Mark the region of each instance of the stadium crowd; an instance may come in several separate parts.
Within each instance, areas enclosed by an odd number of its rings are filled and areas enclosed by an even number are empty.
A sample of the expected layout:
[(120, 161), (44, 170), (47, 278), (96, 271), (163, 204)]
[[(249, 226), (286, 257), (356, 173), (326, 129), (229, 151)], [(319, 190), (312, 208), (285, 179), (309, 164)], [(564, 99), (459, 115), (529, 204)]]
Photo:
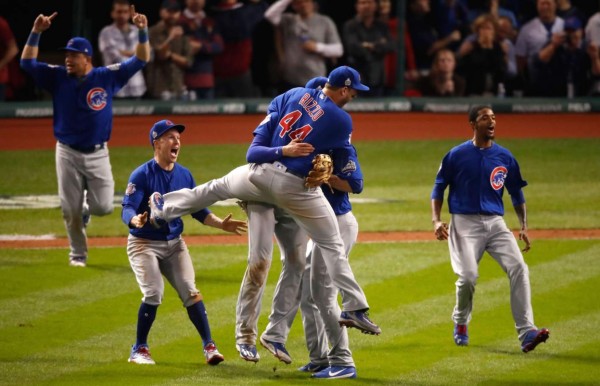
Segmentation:
[[(576, 97), (600, 94), (600, 10), (598, 1), (541, 0), (407, 0), (405, 12), (397, 12), (395, 0), (361, 0), (347, 1), (325, 0), (163, 0), (150, 26), (151, 62), (118, 94), (117, 98), (180, 100), (249, 97), (272, 97), (292, 87), (302, 86), (310, 79), (328, 74), (332, 68), (344, 64), (355, 67), (372, 90), (364, 96), (497, 96)], [(94, 61), (102, 66), (120, 62), (134, 54), (137, 30), (129, 21), (129, 0), (113, 0), (110, 15), (112, 23), (103, 27), (98, 36), (86, 36), (97, 49)], [(47, 98), (19, 68), (16, 57), (24, 42), (17, 41), (11, 30), (13, 20), (0, 18), (0, 100), (34, 100)], [(398, 45), (398, 14), (406, 15), (402, 45)], [(397, 63), (403, 63), (403, 90), (397, 90)], [(61, 56), (54, 56), (54, 63), (61, 64)]]

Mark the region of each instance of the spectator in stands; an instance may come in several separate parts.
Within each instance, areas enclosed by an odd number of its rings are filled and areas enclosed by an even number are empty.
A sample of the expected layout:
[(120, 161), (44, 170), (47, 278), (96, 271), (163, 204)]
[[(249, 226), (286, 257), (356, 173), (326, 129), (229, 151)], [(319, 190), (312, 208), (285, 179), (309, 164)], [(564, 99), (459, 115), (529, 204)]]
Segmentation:
[(513, 26), (518, 26), (517, 19), (515, 13), (511, 10), (502, 6), (500, 0), (481, 0), (477, 2), (471, 2), (471, 7), (469, 7), (469, 20), (471, 23), (475, 21), (475, 19), (481, 15), (486, 14), (490, 14), (497, 19), (500, 17), (505, 17), (509, 18)]
[[(418, 78), (418, 73), (411, 39), (405, 23), (404, 36), (405, 68), (404, 77), (409, 82), (415, 82)], [(396, 51), (391, 51), (386, 54), (385, 59), (385, 95), (394, 95), (396, 92), (396, 68), (397, 56)], [(388, 26), (392, 41), (396, 44), (398, 24), (398, 18), (392, 14), (392, 5), (391, 0), (379, 0), (379, 19)]]
[(199, 99), (214, 99), (215, 95), (215, 80), (213, 68), (213, 57), (223, 51), (223, 40), (218, 27), (213, 19), (207, 16), (204, 10), (205, 4), (205, 0), (185, 0), (186, 8), (184, 9), (179, 22), (183, 26), (184, 34), (189, 37), (190, 42), (194, 55), (193, 62), (186, 70), (184, 80), (186, 86), (192, 96), (192, 100), (194, 95)]
[(519, 32), (515, 48), (517, 59), (518, 70), (523, 82), (523, 86), (526, 95), (536, 95), (535, 89), (537, 85), (544, 81), (540, 74), (536, 73), (535, 62), (541, 49), (546, 46), (549, 41), (553, 41), (554, 45), (561, 45), (564, 41), (564, 20), (556, 15), (556, 4), (555, 0), (537, 0), (537, 8), (538, 16), (525, 24)]
[(498, 86), (500, 83), (504, 84), (507, 62), (508, 47), (499, 42), (497, 36), (497, 32), (498, 27), (496, 18), (490, 14), (483, 14), (476, 18), (473, 24), (473, 30), (475, 34), (475, 40), (468, 39), (461, 45), (458, 72), (465, 78), (466, 84), (466, 96), (495, 96), (498, 92)]
[(355, 0), (356, 16), (344, 24), (343, 33), (343, 38), (347, 54), (347, 58), (349, 65), (357, 70), (361, 75), (361, 81), (369, 85), (370, 90), (364, 96), (380, 97), (384, 95), (385, 77), (385, 58), (386, 54), (395, 50), (395, 45), (390, 35), (388, 26), (377, 18), (377, 4), (375, 0)]
[(592, 84), (590, 88), (590, 95), (600, 96), (600, 22), (600, 12), (598, 12), (589, 19), (585, 31), (585, 36), (588, 43), (587, 52), (590, 58), (590, 63), (592, 80)]
[(253, 50), (252, 35), (255, 27), (262, 19), (268, 5), (264, 0), (252, 0), (246, 4), (238, 2), (238, 0), (220, 0), (214, 9), (212, 15), (220, 29), (223, 38), (224, 46), (222, 53), (214, 57), (214, 71), (216, 79), (216, 97), (253, 97), (258, 95), (252, 80), (251, 68)]
[(431, 70), (427, 76), (423, 76), (417, 83), (417, 88), (422, 96), (441, 97), (464, 96), (465, 92), (465, 80), (459, 75), (455, 73), (456, 61), (454, 54), (450, 49), (441, 49), (436, 53)]
[(570, 0), (556, 0), (557, 4), (557, 9), (556, 14), (560, 17), (565, 20), (570, 17), (575, 17), (581, 21), (584, 26), (588, 19), (588, 18), (584, 13), (575, 6), (574, 6)]
[(147, 65), (146, 79), (149, 94), (153, 97), (168, 100), (190, 98), (184, 82), (184, 72), (193, 62), (193, 50), (188, 38), (184, 33), (183, 28), (178, 24), (181, 16), (181, 7), (176, 0), (164, 0), (160, 9), (160, 21), (149, 29), (150, 42), (154, 52), (154, 59)]
[[(104, 66), (122, 62), (135, 55), (135, 50), (138, 40), (138, 30), (136, 26), (128, 21), (131, 17), (130, 4), (129, 0), (113, 0), (111, 14), (112, 24), (104, 27), (100, 32), (98, 42), (100, 53), (101, 51)], [(115, 96), (117, 98), (139, 98), (143, 96), (146, 90), (146, 85), (142, 71), (138, 71), (128, 82)]]
[(9, 80), (9, 64), (15, 57), (19, 51), (17, 44), (11, 29), (8, 23), (4, 18), (0, 17), (0, 102), (6, 100), (7, 87)]
[[(435, 16), (435, 22), (437, 31), (440, 37), (444, 38), (450, 36), (456, 31), (460, 32), (460, 36), (467, 36), (470, 32), (472, 19), (469, 19), (469, 11), (465, 4), (459, 0), (434, 0), (432, 9)], [(454, 41), (446, 47), (454, 50), (458, 48), (459, 41)]]
[[(265, 13), (265, 18), (276, 27), (276, 49), (282, 75), (282, 84), (279, 91), (283, 92), (293, 87), (303, 87), (310, 79), (320, 76), (327, 76), (327, 58), (333, 62), (343, 54), (343, 46), (334, 23), (328, 16), (322, 15), (317, 12), (314, 0), (278, 0), (269, 7)], [(294, 13), (284, 12), (291, 3)]]
[(576, 96), (584, 96), (588, 94), (590, 83), (589, 75), (590, 69), (590, 61), (583, 42), (583, 31), (581, 22), (575, 15), (564, 20), (564, 39), (552, 39), (546, 46), (541, 49), (535, 62), (536, 72), (540, 75), (536, 83), (533, 95), (540, 96), (565, 97), (572, 98)]
[(431, 12), (430, 0), (409, 0), (408, 6), (407, 21), (408, 28), (412, 41), (412, 45), (414, 49), (416, 62), (418, 70), (425, 73), (431, 68), (434, 55), (439, 50), (447, 47), (460, 41), (462, 38), (460, 31), (456, 30), (446, 37), (439, 38)]

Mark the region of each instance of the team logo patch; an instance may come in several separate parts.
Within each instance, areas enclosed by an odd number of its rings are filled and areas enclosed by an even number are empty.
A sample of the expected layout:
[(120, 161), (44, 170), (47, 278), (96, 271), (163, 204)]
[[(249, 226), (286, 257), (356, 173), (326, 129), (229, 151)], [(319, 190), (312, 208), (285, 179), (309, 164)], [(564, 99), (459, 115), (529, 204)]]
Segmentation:
[(342, 168), (342, 173), (351, 173), (355, 171), (356, 171), (356, 164), (353, 160), (349, 160), (346, 165)]
[(128, 183), (125, 193), (128, 197), (129, 196), (135, 193), (136, 189), (136, 185), (132, 183)]
[(106, 107), (107, 103), (107, 92), (102, 88), (98, 87), (90, 90), (87, 94), (86, 100), (88, 105), (92, 110), (99, 111)]
[(505, 180), (508, 172), (505, 166), (499, 166), (495, 168), (494, 168), (490, 176), (490, 183), (493, 189), (495, 190), (499, 190), (503, 188)]

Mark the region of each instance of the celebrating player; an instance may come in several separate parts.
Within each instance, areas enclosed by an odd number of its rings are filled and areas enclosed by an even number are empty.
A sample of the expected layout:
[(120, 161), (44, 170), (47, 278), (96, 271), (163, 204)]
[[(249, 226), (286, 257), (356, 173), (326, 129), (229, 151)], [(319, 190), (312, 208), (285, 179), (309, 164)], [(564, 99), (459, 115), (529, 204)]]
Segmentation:
[[(456, 303), (452, 317), (454, 322), (454, 342), (460, 346), (467, 346), (469, 341), (467, 326), (471, 318), (474, 291), (478, 275), (478, 265), (486, 250), (500, 264), (508, 276), (510, 283), (510, 297), (512, 314), (523, 352), (528, 352), (549, 338), (549, 332), (546, 328), (539, 329), (534, 325), (528, 268), (516, 240), (503, 219), (504, 209), (502, 198), (505, 186), (511, 196), (513, 205), (521, 226), (518, 239), (525, 241), (524, 253), (530, 249), (527, 227), (526, 205), (522, 189), (528, 183), (522, 179), (518, 163), (509, 151), (494, 142), (496, 123), (494, 112), (489, 106), (477, 105), (470, 109), (468, 118), (473, 131), (473, 138), (455, 147), (443, 158), (431, 195), (432, 219), (435, 234), (438, 240), (448, 240), (451, 262), (454, 271), (458, 278), (456, 282)], [(448, 200), (451, 217), (450, 227), (440, 219), (445, 188), (450, 185)]]
[(135, 56), (119, 64), (94, 68), (92, 64), (92, 47), (89, 41), (82, 37), (73, 37), (63, 49), (65, 53), (65, 66), (58, 66), (37, 62), (39, 40), (42, 32), (46, 31), (57, 16), (56, 12), (49, 16), (41, 14), (36, 18), (21, 57), (21, 67), (33, 77), (36, 83), (53, 95), (54, 136), (57, 140), (56, 149), (56, 165), (60, 203), (70, 245), (70, 266), (85, 267), (88, 255), (87, 238), (85, 230), (90, 214), (101, 216), (113, 212), (114, 184), (107, 145), (112, 129), (112, 98), (150, 59), (146, 16), (135, 12), (132, 5), (132, 20), (139, 30)]
[[(343, 66), (334, 69), (324, 90), (311, 90), (303, 88), (295, 88), (273, 99), (275, 110), (264, 119), (255, 132), (253, 145), (273, 157), (275, 161), (238, 167), (222, 178), (210, 181), (193, 189), (184, 189), (166, 194), (154, 193), (150, 198), (150, 221), (160, 223), (195, 211), (219, 200), (235, 197), (244, 200), (270, 203), (283, 209), (293, 217), (321, 250), (328, 274), (334, 285), (342, 294), (343, 309), (338, 322), (372, 334), (381, 334), (381, 329), (369, 319), (366, 312), (369, 308), (364, 292), (357, 282), (345, 256), (345, 250), (335, 215), (320, 188), (305, 188), (305, 179), (312, 168), (312, 156), (296, 157), (281, 156), (282, 147), (294, 140), (310, 143), (315, 149), (315, 155), (332, 149), (348, 147), (352, 128), (351, 118), (341, 107), (356, 97), (360, 90), (369, 90), (360, 81), (359, 73), (349, 67)], [(261, 132), (260, 127), (272, 121), (278, 128), (272, 138)]]
[[(181, 147), (180, 134), (186, 128), (167, 120), (162, 120), (155, 123), (150, 132), (150, 142), (154, 149), (154, 158), (140, 166), (131, 174), (123, 201), (122, 220), (130, 229), (127, 248), (130, 264), (144, 296), (138, 312), (137, 339), (131, 350), (129, 362), (141, 364), (154, 364), (147, 345), (147, 338), (164, 294), (163, 274), (175, 289), (187, 310), (189, 317), (202, 338), (206, 362), (214, 366), (224, 360), (212, 339), (208, 320), (202, 296), (196, 287), (194, 270), (189, 252), (181, 234), (183, 230), (183, 223), (180, 218), (176, 218), (157, 229), (148, 223), (148, 200), (151, 192), (157, 191), (163, 193), (182, 188), (191, 188), (195, 186), (194, 180), (189, 170), (176, 163)], [(246, 230), (246, 222), (231, 219), (231, 214), (223, 220), (206, 209), (192, 213), (192, 217), (206, 225), (234, 233), (240, 234)]]

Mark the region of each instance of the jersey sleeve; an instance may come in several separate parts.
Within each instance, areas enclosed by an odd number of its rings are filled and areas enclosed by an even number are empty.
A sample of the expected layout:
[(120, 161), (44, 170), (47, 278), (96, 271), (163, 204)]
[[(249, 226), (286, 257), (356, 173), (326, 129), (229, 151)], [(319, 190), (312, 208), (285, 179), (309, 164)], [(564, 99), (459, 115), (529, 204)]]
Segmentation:
[(144, 197), (148, 197), (147, 191), (147, 179), (141, 168), (137, 168), (130, 176), (122, 203), (122, 210), (121, 219), (127, 226), (131, 228), (130, 222), (133, 217), (144, 212), (140, 211)]
[[(207, 208), (205, 208), (191, 214), (192, 217), (201, 223), (205, 223), (204, 222), (207, 216), (211, 213), (213, 213)], [(188, 172), (190, 183), (188, 187), (192, 190), (196, 185), (194, 179), (191, 173), (192, 172)]]
[(282, 146), (271, 147), (271, 139), (278, 123), (278, 114), (272, 112), (268, 114), (254, 131), (254, 138), (247, 152), (246, 158), (248, 163), (263, 163), (272, 162), (279, 159), (283, 156), (282, 151)]
[(46, 64), (48, 63), (39, 62), (35, 59), (21, 59), (20, 64), (22, 69), (30, 75), (34, 80), (37, 85), (53, 94), (55, 86), (55, 76), (57, 72), (61, 69), (61, 66)]
[(514, 206), (519, 205), (525, 203), (525, 199), (522, 190), (523, 187), (527, 186), (527, 181), (523, 180), (520, 170), (519, 165), (515, 158), (511, 156), (509, 171), (505, 183), (506, 188), (511, 197), (512, 202)]
[(129, 80), (132, 76), (144, 67), (146, 63), (135, 56), (135, 55), (128, 59), (123, 62), (110, 65), (105, 67), (110, 71), (114, 71), (114, 92), (119, 91)]
[(334, 167), (333, 174), (347, 181), (352, 189), (352, 193), (358, 194), (362, 192), (363, 188), (363, 176), (358, 159), (357, 153), (355, 148), (353, 145), (349, 145), (343, 148), (332, 150), (332, 156)]
[(451, 166), (451, 153), (448, 153), (443, 159), (438, 170), (431, 195), (431, 199), (434, 199), (443, 201), (444, 196), (444, 192), (446, 188), (450, 182), (449, 173)]

